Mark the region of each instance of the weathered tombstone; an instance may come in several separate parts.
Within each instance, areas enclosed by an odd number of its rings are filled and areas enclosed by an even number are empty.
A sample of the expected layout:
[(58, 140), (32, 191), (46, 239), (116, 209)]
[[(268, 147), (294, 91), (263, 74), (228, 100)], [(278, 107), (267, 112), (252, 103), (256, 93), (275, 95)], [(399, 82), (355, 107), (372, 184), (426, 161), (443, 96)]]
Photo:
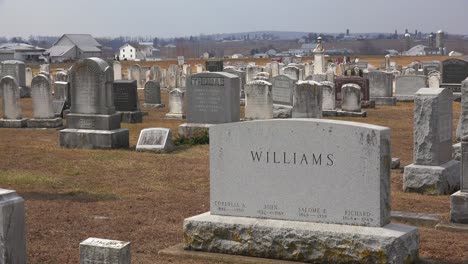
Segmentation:
[(433, 61), (429, 62), (422, 62), (422, 67), (424, 75), (426, 75), (426, 76), (432, 71), (441, 71), (441, 67), (442, 67), (440, 62), (438, 61)]
[(419, 236), (417, 228), (390, 223), (390, 165), (391, 161), (390, 128), (358, 123), (329, 120), (305, 119), (267, 120), (218, 125), (210, 130), (210, 212), (189, 218), (184, 220), (184, 249), (190, 250), (317, 263), (372, 263), (379, 262), (410, 263), (418, 260)]
[(369, 89), (370, 99), (374, 101), (376, 105), (380, 105), (395, 106), (396, 104), (396, 99), (393, 95), (393, 88), (394, 76), (392, 72), (376, 71), (371, 71), (364, 74), (364, 78), (369, 79)]
[(0, 78), (2, 78), (6, 76), (12, 76), (16, 81), (20, 89), (20, 97), (30, 97), (30, 91), (29, 87), (26, 86), (26, 76), (25, 63), (21, 61), (15, 60), (8, 60), (1, 62), (0, 73)]
[(133, 80), (137, 81), (137, 86), (139, 87), (143, 87), (143, 82), (142, 84), (143, 76), (143, 75), (141, 67), (138, 65), (132, 65), (128, 70), (128, 80)]
[(162, 82), (162, 76), (163, 76), (161, 67), (157, 65), (155, 65), (152, 67), (153, 75), (154, 80), (160, 83)]
[(262, 71), (263, 70), (259, 67), (254, 65), (249, 65), (246, 69), (246, 83), (248, 83), (252, 81), (254, 81), (254, 79), (257, 74), (258, 73)]
[(161, 102), (161, 98), (160, 83), (157, 81), (149, 81), (145, 83), (144, 92), (144, 96), (145, 100), (144, 107), (149, 107), (160, 108), (166, 106)]
[(282, 69), (283, 75), (285, 75), (291, 78), (296, 80), (300, 80), (300, 69), (296, 67), (287, 65), (289, 66), (285, 67)]
[(48, 75), (50, 72), (50, 65), (48, 64), (41, 64), (40, 67), (40, 72), (46, 72)]
[(7, 128), (21, 128), (27, 126), (27, 119), (22, 118), (22, 112), (20, 104), (20, 89), (15, 79), (11, 76), (6, 76), (1, 79), (0, 84), (0, 88), (2, 91), (2, 105), (3, 117), (0, 121), (0, 127)]
[(33, 78), (31, 88), (33, 107), (34, 112), (33, 115), (33, 119), (27, 120), (27, 126), (30, 128), (52, 128), (61, 127), (63, 123), (61, 118), (55, 118), (55, 115), (52, 103), (52, 96), (49, 77), (42, 75), (38, 75)]
[(370, 85), (369, 79), (357, 76), (352, 76), (348, 77), (337, 77), (335, 80), (335, 95), (337, 103), (341, 104), (342, 97), (341, 90), (343, 85), (351, 83), (351, 84), (355, 84), (361, 87), (361, 102), (363, 106), (369, 106), (371, 101), (370, 98), (369, 83)]
[(440, 88), (441, 80), (441, 76), (440, 72), (435, 71), (431, 71), (427, 76), (428, 76), (428, 87), (431, 88)]
[(245, 89), (246, 96), (245, 117), (247, 119), (273, 119), (273, 107), (272, 88), (272, 84), (268, 82), (259, 80), (257, 81), (252, 81), (246, 84)]
[(184, 97), (185, 93), (179, 89), (174, 89), (169, 92), (169, 113), (166, 114), (166, 118), (169, 119), (183, 119), (185, 118), (184, 109)]
[(225, 72), (236, 75), (237, 76), (240, 78), (239, 87), (240, 93), (240, 97), (241, 105), (245, 104), (245, 95), (244, 86), (246, 83), (246, 72), (244, 71), (233, 68), (225, 68), (224, 71)]
[(80, 253), (80, 264), (131, 264), (131, 259), (130, 242), (124, 242), (120, 241), (103, 239), (95, 238), (89, 238), (81, 242), (79, 247)]
[(32, 69), (30, 68), (26, 68), (25, 71), (25, 83), (26, 87), (31, 87), (31, 84), (33, 77)]
[(272, 78), (277, 76), (278, 74), (279, 76), (279, 63), (275, 61), (273, 61), (270, 63), (271, 75)]
[(114, 80), (122, 80), (122, 68), (121, 63), (117, 61), (113, 61), (114, 78)]
[(129, 131), (120, 127), (121, 114), (116, 113), (114, 105), (113, 82), (114, 80), (112, 68), (104, 60), (97, 58), (86, 58), (73, 65), (70, 73), (71, 89), (71, 107), (70, 114), (67, 115), (67, 129), (61, 130), (59, 134), (59, 138), (60, 146), (68, 148), (128, 148), (129, 144)]
[(442, 195), (453, 193), (460, 187), (460, 162), (452, 160), (452, 92), (447, 89), (436, 89), (422, 88), (415, 94), (414, 105), (414, 140), (413, 155), (414, 163), (404, 168), (403, 185), (403, 191)]
[(167, 83), (167, 87), (170, 89), (176, 88), (180, 88), (181, 87), (177, 87), (177, 81), (179, 74), (179, 70), (177, 65), (170, 65), (167, 71), (167, 77), (166, 75)]
[(177, 86), (182, 89), (185, 90), (186, 87), (187, 77), (186, 75), (180, 75), (177, 82), (178, 84)]
[(223, 61), (221, 60), (207, 60), (205, 63), (206, 68), (205, 66), (206, 71), (213, 72), (222, 72), (224, 68)]
[(361, 112), (361, 87), (355, 84), (344, 84), (341, 89), (342, 97), (342, 101), (341, 108), (343, 111), (354, 112)]
[(404, 75), (402, 76), (397, 76), (395, 83), (395, 96), (398, 101), (414, 101), (414, 94), (419, 91), (419, 89), (427, 87), (427, 77), (419, 75)]
[(143, 123), (143, 114), (140, 110), (139, 107), (137, 87), (137, 82), (134, 80), (117, 80), (113, 82), (114, 106), (117, 113), (121, 114), (121, 123)]
[(173, 151), (174, 147), (172, 140), (172, 134), (171, 129), (165, 128), (146, 128), (141, 131), (136, 148), (137, 151), (149, 151), (159, 153), (167, 153)]
[(462, 109), (460, 117), (460, 129), (461, 151), (461, 166), (460, 189), (459, 191), (451, 195), (451, 201), (450, 222), (458, 224), (468, 224), (468, 79), (462, 82), (461, 90), (462, 94)]
[(0, 263), (9, 264), (27, 264), (26, 243), (25, 212), (24, 200), (13, 190), (0, 189), (0, 237), (2, 238), (0, 244)]
[(336, 109), (335, 86), (333, 83), (329, 82), (322, 82), (322, 110), (325, 111), (332, 111)]
[(320, 83), (312, 81), (298, 81), (295, 87), (293, 104), (292, 113), (292, 118), (322, 118), (322, 86)]
[(278, 76), (272, 78), (272, 84), (273, 102), (274, 104), (287, 105), (292, 106), (293, 104), (293, 95), (297, 80), (298, 79), (294, 79), (287, 75), (278, 75)]

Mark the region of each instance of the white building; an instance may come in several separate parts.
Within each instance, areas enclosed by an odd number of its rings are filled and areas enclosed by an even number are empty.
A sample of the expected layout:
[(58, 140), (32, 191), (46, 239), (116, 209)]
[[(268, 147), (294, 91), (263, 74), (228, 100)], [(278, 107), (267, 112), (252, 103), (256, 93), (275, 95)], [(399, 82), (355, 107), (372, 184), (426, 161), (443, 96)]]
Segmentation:
[(119, 59), (122, 60), (146, 60), (147, 58), (151, 58), (153, 57), (153, 53), (156, 49), (153, 47), (152, 43), (141, 43), (134, 45), (128, 44), (128, 43), (119, 48)]

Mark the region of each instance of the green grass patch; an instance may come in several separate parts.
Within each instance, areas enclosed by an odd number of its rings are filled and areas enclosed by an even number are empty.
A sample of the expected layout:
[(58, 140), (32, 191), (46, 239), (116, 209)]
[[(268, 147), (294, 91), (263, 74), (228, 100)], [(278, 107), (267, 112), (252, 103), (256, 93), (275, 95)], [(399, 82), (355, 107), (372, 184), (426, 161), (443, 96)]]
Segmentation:
[(32, 172), (28, 171), (14, 170), (8, 170), (6, 171), (0, 171), (0, 184), (18, 186), (24, 186), (47, 187), (56, 188), (63, 184), (58, 180), (58, 179), (42, 173)]

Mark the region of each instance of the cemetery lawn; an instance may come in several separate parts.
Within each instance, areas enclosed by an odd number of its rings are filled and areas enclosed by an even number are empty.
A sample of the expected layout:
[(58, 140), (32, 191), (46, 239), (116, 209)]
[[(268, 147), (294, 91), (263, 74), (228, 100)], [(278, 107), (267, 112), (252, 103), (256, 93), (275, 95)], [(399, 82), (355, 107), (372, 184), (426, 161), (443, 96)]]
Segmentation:
[[(157, 256), (160, 250), (182, 242), (182, 223), (185, 218), (209, 211), (209, 145), (189, 146), (179, 146), (173, 154), (156, 155), (151, 153), (138, 153), (134, 151), (140, 130), (149, 127), (167, 127), (173, 129), (175, 135), (180, 121), (162, 119), (167, 110), (167, 92), (162, 92), (162, 98), (166, 108), (158, 109), (142, 108), (150, 115), (144, 117), (144, 124), (122, 125), (130, 130), (130, 150), (71, 150), (58, 147), (58, 130), (0, 129), (0, 188), (15, 189), (26, 201), (27, 248), (29, 263), (53, 263), (62, 264), (79, 262), (79, 243), (89, 237), (93, 237), (131, 241), (132, 263), (204, 263), (208, 262)], [(380, 107), (368, 110), (368, 118), (339, 118), (341, 119), (387, 126), (392, 129), (392, 156), (401, 158), (402, 167), (412, 163), (413, 103), (399, 103), (397, 107)], [(421, 238), (420, 254), (422, 258), (456, 263), (468, 259), (468, 233), (454, 233), (438, 231), (431, 228), (420, 228)], [(429, 196), (402, 193), (402, 170), (392, 170), (392, 210), (439, 214), (447, 220), (450, 208), (449, 196)], [(32, 117), (31, 99), (21, 99), (24, 117)], [(458, 120), (460, 104), (454, 103), (454, 131)]]

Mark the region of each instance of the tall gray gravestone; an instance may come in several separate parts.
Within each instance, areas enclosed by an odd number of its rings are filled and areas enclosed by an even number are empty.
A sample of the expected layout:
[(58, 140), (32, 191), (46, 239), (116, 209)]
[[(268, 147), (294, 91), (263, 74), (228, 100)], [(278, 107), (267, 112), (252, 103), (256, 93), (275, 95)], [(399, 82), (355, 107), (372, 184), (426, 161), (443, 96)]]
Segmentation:
[(273, 112), (274, 118), (287, 118), (291, 117), (292, 112), (293, 98), (293, 94), (296, 88), (297, 80), (290, 77), (286, 75), (278, 75), (272, 78), (272, 88), (274, 108)]
[(245, 122), (217, 125), (210, 130), (210, 212), (184, 219), (184, 249), (190, 250), (317, 263), (376, 263), (381, 262), (410, 263), (418, 260), (419, 236), (418, 228), (390, 223), (390, 169), (391, 157), (390, 128), (352, 122), (311, 119), (283, 119)]
[(272, 84), (266, 81), (258, 80), (256, 81), (252, 81), (246, 84), (245, 89), (246, 95), (245, 118), (249, 120), (260, 119), (273, 119), (273, 107), (272, 88)]
[(61, 118), (56, 118), (55, 115), (52, 102), (53, 102), (52, 97), (50, 81), (48, 77), (44, 75), (39, 74), (32, 79), (31, 90), (32, 99), (33, 105), (33, 119), (27, 120), (27, 126), (30, 128), (52, 128), (61, 127), (63, 123)]
[(240, 94), (240, 103), (241, 105), (245, 105), (245, 95), (244, 86), (246, 83), (246, 72), (235, 68), (228, 68), (223, 71), (237, 76), (240, 78), (239, 86)]
[(196, 133), (200, 133), (209, 129), (212, 125), (233, 122), (239, 122), (240, 118), (240, 84), (239, 86), (240, 79), (238, 76), (224, 72), (209, 72), (192, 75), (188, 80), (187, 95), (187, 122), (179, 126), (179, 134), (186, 137), (190, 137)]
[(11, 76), (6, 76), (1, 79), (0, 83), (0, 87), (2, 91), (2, 105), (3, 117), (0, 121), (0, 127), (7, 128), (19, 128), (26, 127), (27, 123), (27, 119), (22, 118), (22, 112), (20, 102), (20, 89), (15, 79)]
[(122, 68), (121, 63), (117, 61), (113, 61), (114, 78), (114, 80), (122, 80)]
[(137, 81), (137, 84), (138, 88), (141, 87), (143, 87), (143, 83), (144, 75), (142, 71), (142, 69), (140, 65), (136, 64), (137, 65), (133, 65), (128, 68), (128, 80), (133, 80)]
[(463, 224), (468, 224), (468, 78), (462, 82), (461, 88), (462, 98), (462, 110), (460, 119), (461, 121), (460, 135), (461, 141), (461, 166), (460, 189), (459, 191), (451, 195), (451, 203), (450, 220), (452, 223)]
[(0, 263), (9, 264), (27, 264), (26, 243), (25, 212), (24, 200), (14, 191), (10, 190), (0, 189), (0, 238), (1, 236), (0, 245)]
[(144, 107), (160, 108), (165, 106), (161, 101), (161, 93), (160, 82), (158, 81), (149, 81), (145, 83), (144, 92), (144, 100), (145, 98)]
[(322, 93), (322, 86), (320, 83), (312, 81), (298, 81), (294, 93), (294, 99), (292, 113), (292, 118), (322, 118), (322, 102), (323, 98)]
[(460, 187), (460, 162), (452, 160), (452, 94), (451, 90), (438, 88), (436, 89), (422, 88), (415, 94), (414, 113), (414, 136), (413, 157), (414, 163), (404, 168), (403, 185), (404, 191), (431, 194), (443, 195), (455, 192)]
[(369, 86), (370, 100), (374, 100), (376, 105), (380, 105), (395, 106), (396, 104), (396, 97), (393, 96), (393, 90), (394, 76), (392, 72), (378, 71), (372, 71), (364, 74), (364, 78), (369, 79)]
[(61, 130), (59, 134), (59, 138), (60, 146), (68, 148), (84, 148), (88, 149), (99, 148), (128, 148), (129, 144), (129, 131), (120, 127), (121, 114), (116, 113), (114, 105), (113, 80), (113, 70), (104, 60), (97, 58), (86, 58), (73, 65), (70, 73), (71, 89), (71, 107), (70, 114), (67, 115), (67, 129)]

